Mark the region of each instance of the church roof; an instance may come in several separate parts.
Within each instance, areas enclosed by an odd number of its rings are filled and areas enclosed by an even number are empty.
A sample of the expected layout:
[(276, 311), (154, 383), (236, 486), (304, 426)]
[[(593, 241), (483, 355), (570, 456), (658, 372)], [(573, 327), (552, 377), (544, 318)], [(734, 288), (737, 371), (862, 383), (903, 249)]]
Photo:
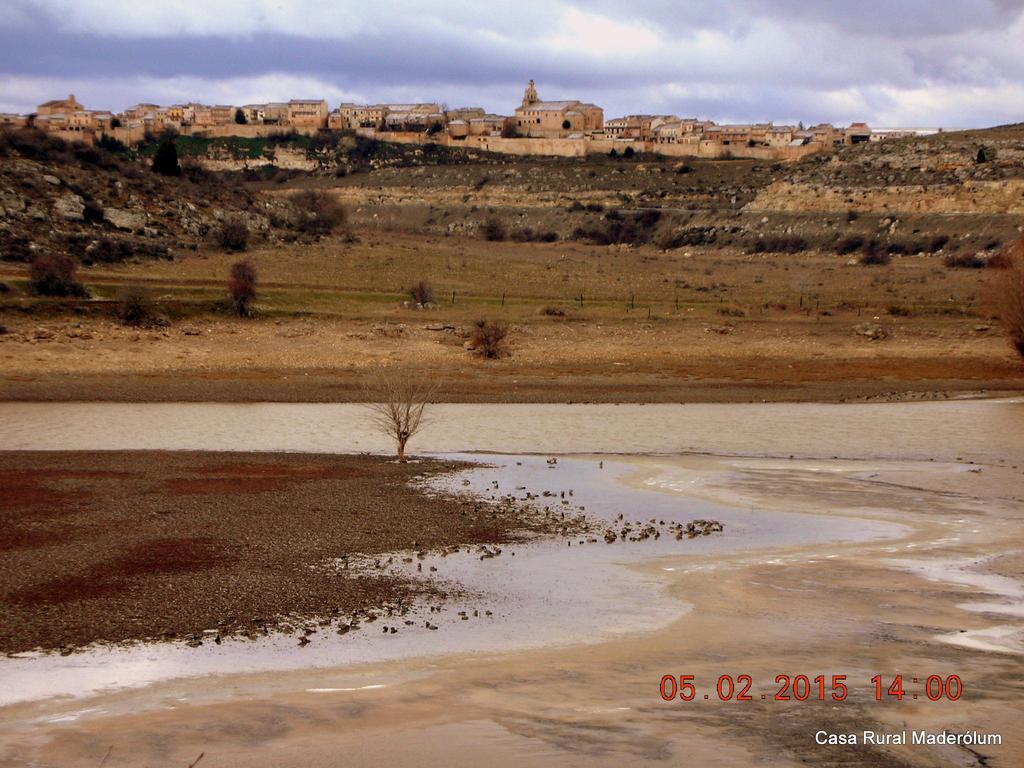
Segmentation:
[(579, 105), (579, 102), (570, 100), (571, 101), (538, 101), (523, 105), (520, 109), (527, 109), (539, 111), (564, 111), (572, 107)]

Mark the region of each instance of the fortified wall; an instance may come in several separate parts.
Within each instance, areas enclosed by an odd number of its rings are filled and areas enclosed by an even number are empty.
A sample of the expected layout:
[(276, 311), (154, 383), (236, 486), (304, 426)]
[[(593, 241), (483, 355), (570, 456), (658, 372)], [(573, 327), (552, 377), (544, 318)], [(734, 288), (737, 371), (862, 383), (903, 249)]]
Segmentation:
[(630, 146), (634, 151), (655, 153), (668, 157), (718, 159), (731, 157), (775, 161), (793, 161), (824, 150), (820, 145), (774, 147), (737, 145), (723, 145), (717, 142), (707, 141), (690, 144), (670, 144), (636, 140), (553, 138), (506, 138), (490, 136), (469, 136), (458, 140), (443, 134), (429, 135), (422, 132), (406, 132), (378, 131), (374, 129), (357, 129), (356, 133), (367, 138), (403, 144), (431, 144), (453, 148), (474, 149), (492, 152), (525, 156), (583, 157), (589, 154), (608, 154), (613, 148), (620, 153)]

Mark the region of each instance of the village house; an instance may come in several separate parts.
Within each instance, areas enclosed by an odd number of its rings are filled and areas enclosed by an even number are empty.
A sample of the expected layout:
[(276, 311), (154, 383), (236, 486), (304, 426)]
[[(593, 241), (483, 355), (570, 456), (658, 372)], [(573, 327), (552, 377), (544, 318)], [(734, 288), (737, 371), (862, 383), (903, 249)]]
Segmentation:
[(29, 120), (25, 116), (12, 113), (0, 113), (0, 127), (13, 127), (18, 128), (27, 126)]
[(616, 139), (631, 139), (643, 141), (655, 141), (655, 130), (661, 125), (673, 122), (678, 123), (679, 119), (671, 115), (632, 115), (605, 121), (603, 129), (606, 137)]
[(288, 103), (272, 102), (265, 105), (264, 118), (263, 123), (270, 125), (287, 125), (289, 118), (289, 107)]
[(853, 122), (844, 132), (844, 143), (848, 145), (863, 143), (871, 140), (872, 131), (866, 123), (860, 122)]
[(833, 126), (829, 124), (819, 124), (807, 129), (810, 133), (811, 137), (811, 143), (818, 144), (824, 146), (832, 146), (843, 143), (843, 139), (842, 135), (837, 136), (837, 132)]
[(475, 118), (480, 118), (484, 117), (486, 113), (484, 109), (480, 107), (461, 107), (455, 109), (445, 110), (444, 115), (447, 122), (455, 120), (462, 120), (467, 122)]
[(575, 134), (584, 134), (602, 129), (604, 124), (603, 110), (596, 105), (573, 100), (561, 101), (541, 101), (538, 96), (534, 81), (530, 80), (525, 90), (522, 104), (515, 109), (515, 128), (520, 135), (530, 137), (563, 138)]
[(328, 106), (326, 100), (289, 100), (288, 105), (288, 114), (287, 121), (289, 125), (306, 128), (323, 128), (327, 127)]
[(352, 103), (341, 103), (338, 110), (345, 128), (351, 129), (362, 128), (369, 128), (378, 129), (382, 128), (388, 111), (387, 107), (383, 104), (369, 105), (359, 105)]
[(417, 104), (391, 104), (385, 105), (387, 111), (384, 120), (384, 129), (392, 131), (422, 131), (429, 130), (435, 126), (439, 128), (443, 127), (445, 122), (445, 115), (438, 103), (419, 103)]
[(797, 130), (796, 126), (786, 126), (772, 126), (767, 132), (764, 139), (764, 143), (768, 146), (777, 147), (784, 147), (790, 145), (793, 141)]
[(211, 108), (211, 116), (214, 125), (226, 125), (234, 122), (236, 108), (231, 105), (216, 105)]
[(502, 136), (512, 119), (504, 115), (491, 114), (485, 114), (481, 116), (469, 119), (469, 135), (474, 136)]
[(266, 104), (248, 104), (240, 107), (247, 123), (252, 124), (260, 124), (264, 123), (266, 114)]

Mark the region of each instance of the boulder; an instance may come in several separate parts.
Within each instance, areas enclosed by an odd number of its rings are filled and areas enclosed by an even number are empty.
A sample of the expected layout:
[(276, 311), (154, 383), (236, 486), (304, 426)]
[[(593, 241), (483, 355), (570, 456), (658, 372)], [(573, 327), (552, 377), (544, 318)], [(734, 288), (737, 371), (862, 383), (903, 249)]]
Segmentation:
[(73, 193), (68, 192), (58, 198), (54, 203), (54, 212), (56, 216), (69, 221), (82, 221), (84, 218), (84, 211), (85, 205), (82, 197)]
[(113, 226), (118, 229), (129, 231), (135, 231), (145, 226), (146, 218), (143, 212), (114, 208), (105, 208), (103, 215), (104, 219)]

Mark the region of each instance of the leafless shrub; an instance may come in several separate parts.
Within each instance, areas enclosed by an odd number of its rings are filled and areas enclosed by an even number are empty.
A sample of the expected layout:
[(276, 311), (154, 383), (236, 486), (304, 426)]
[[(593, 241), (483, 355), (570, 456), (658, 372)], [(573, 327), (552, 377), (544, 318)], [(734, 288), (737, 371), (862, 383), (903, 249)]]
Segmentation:
[(257, 277), (255, 267), (247, 260), (243, 260), (232, 265), (228, 285), (229, 296), (239, 317), (247, 317), (250, 313), (250, 305), (256, 294), (256, 287)]
[(995, 273), (995, 301), (997, 311), (1006, 331), (1011, 345), (1021, 357), (1024, 357), (1024, 238), (1004, 252), (1010, 262), (1008, 266)]
[(470, 338), (470, 348), (478, 354), (487, 359), (494, 359), (499, 357), (506, 351), (506, 341), (508, 334), (508, 330), (506, 326), (500, 323), (483, 319), (479, 319), (474, 325)]
[(419, 306), (426, 306), (434, 303), (434, 295), (433, 290), (428, 282), (421, 280), (414, 284), (409, 290), (410, 297), (413, 303)]
[(485, 239), (489, 241), (504, 241), (508, 235), (504, 224), (497, 217), (490, 217), (485, 222), (482, 229), (483, 234)]
[(337, 199), (328, 193), (318, 190), (304, 190), (293, 196), (292, 200), (296, 208), (296, 227), (299, 231), (316, 235), (328, 235), (346, 224), (347, 218), (345, 209)]
[(245, 221), (239, 217), (229, 217), (223, 223), (218, 234), (218, 241), (222, 248), (229, 251), (244, 251), (248, 249), (249, 230)]
[(405, 452), (408, 441), (418, 433), (428, 422), (426, 411), (428, 405), (435, 397), (439, 387), (438, 382), (432, 382), (424, 377), (390, 372), (385, 369), (370, 379), (366, 392), (367, 406), (372, 414), (373, 421), (377, 429), (395, 441), (398, 461), (406, 462)]
[(76, 279), (76, 265), (72, 259), (64, 255), (55, 254), (53, 255), (41, 255), (34, 260), (30, 267), (30, 286), (33, 292), (41, 296), (66, 297), (84, 298), (89, 296), (87, 289)]
[(872, 239), (864, 243), (859, 260), (860, 264), (866, 266), (882, 266), (890, 264), (892, 260), (892, 256), (887, 250), (883, 249), (880, 243), (876, 240)]
[(123, 325), (138, 327), (157, 327), (167, 325), (167, 321), (157, 315), (150, 294), (143, 288), (139, 286), (127, 286), (120, 291), (118, 302), (117, 315)]
[(960, 253), (950, 253), (944, 259), (944, 263), (947, 268), (964, 269), (980, 269), (986, 267), (986, 260), (977, 254), (969, 251)]

